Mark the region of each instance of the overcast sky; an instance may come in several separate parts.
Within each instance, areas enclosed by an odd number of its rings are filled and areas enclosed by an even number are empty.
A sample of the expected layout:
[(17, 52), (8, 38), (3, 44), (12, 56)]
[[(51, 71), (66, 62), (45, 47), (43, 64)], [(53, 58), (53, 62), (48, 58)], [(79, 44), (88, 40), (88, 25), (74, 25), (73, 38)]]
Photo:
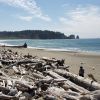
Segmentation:
[(24, 30), (31, 29), (31, 30), (35, 29), (44, 30), (48, 30), (59, 31), (65, 33), (66, 35), (73, 34), (79, 35), (82, 38), (100, 38), (100, 0), (0, 0), (0, 31), (6, 31)]

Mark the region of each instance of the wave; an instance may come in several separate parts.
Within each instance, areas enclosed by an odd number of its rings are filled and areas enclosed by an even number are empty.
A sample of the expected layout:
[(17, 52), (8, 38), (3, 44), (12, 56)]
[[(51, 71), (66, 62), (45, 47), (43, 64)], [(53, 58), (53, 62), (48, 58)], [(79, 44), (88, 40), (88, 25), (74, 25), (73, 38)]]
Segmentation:
[(11, 46), (16, 46), (18, 45), (14, 45), (6, 43), (0, 43), (0, 45)]
[(42, 40), (38, 40), (24, 39), (25, 40), (21, 39), (15, 39), (13, 40), (0, 40), (0, 44), (3, 45), (12, 46), (21, 45), (25, 43), (25, 41), (28, 45), (28, 48), (38, 49), (48, 51), (61, 51), (65, 52), (67, 51), (71, 52), (69, 51), (74, 52), (91, 52), (100, 53), (100, 47), (99, 43), (100, 44), (99, 40), (86, 40), (88, 41), (80, 40), (74, 40), (74, 42), (71, 40), (59, 40), (61, 41), (57, 40), (51, 40), (53, 41), (49, 40), (44, 40), (46, 41)]
[(28, 48), (31, 48), (40, 50), (51, 51), (82, 51), (78, 48), (52, 48), (40, 47), (34, 47), (28, 46)]
[(87, 50), (83, 50), (79, 48), (46, 48), (38, 47), (34, 47), (28, 46), (28, 48), (30, 48), (38, 50), (51, 51), (55, 51), (68, 52), (72, 52), (79, 53), (77, 52), (83, 53), (81, 52), (86, 53), (98, 54), (96, 55), (100, 54), (100, 52)]

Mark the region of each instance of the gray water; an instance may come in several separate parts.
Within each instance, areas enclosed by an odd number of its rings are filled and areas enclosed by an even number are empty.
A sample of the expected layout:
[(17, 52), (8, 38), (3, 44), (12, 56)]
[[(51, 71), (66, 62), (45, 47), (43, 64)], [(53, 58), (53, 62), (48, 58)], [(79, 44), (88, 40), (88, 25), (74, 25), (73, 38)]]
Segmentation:
[(100, 54), (100, 39), (51, 39), (43, 40), (35, 39), (37, 40), (31, 39), (11, 39), (7, 40), (0, 40), (0, 44), (11, 45), (22, 45), (26, 42), (27, 43), (29, 48), (35, 48), (39, 49), (52, 50), (67, 51), (79, 51), (94, 52), (99, 52)]

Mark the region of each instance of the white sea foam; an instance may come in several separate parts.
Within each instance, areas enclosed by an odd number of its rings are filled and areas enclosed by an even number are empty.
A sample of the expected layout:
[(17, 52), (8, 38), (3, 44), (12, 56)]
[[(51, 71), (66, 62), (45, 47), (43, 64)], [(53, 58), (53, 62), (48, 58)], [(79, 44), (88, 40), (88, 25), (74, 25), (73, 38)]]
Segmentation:
[(5, 46), (3, 45), (8, 46), (15, 46), (17, 45), (13, 45), (6, 43), (0, 43), (0, 45)]
[(34, 47), (28, 46), (28, 48), (38, 49), (39, 51), (39, 49), (42, 50), (40, 49), (47, 51), (82, 51), (78, 48), (48, 48), (38, 47)]
[(96, 55), (100, 54), (100, 52), (92, 51), (82, 50), (78, 48), (48, 48), (36, 47), (32, 47), (28, 46), (28, 48), (37, 49), (38, 50), (51, 51), (55, 51), (68, 52), (78, 52), (83, 53), (81, 52), (85, 53), (98, 54)]

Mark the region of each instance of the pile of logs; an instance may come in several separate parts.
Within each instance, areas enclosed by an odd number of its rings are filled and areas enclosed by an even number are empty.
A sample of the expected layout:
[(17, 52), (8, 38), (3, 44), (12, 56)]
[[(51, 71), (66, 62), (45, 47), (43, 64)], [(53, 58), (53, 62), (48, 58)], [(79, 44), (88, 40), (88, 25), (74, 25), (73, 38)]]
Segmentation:
[(37, 57), (37, 56), (25, 55), (18, 54), (18, 53), (8, 49), (9, 50), (1, 50), (0, 53), (0, 100), (100, 100), (100, 85), (99, 83), (94, 81), (87, 78), (84, 78), (80, 76), (74, 74), (70, 72), (69, 71), (69, 66), (66, 66), (64, 63), (64, 59), (47, 58), (46, 57), (40, 58)]

